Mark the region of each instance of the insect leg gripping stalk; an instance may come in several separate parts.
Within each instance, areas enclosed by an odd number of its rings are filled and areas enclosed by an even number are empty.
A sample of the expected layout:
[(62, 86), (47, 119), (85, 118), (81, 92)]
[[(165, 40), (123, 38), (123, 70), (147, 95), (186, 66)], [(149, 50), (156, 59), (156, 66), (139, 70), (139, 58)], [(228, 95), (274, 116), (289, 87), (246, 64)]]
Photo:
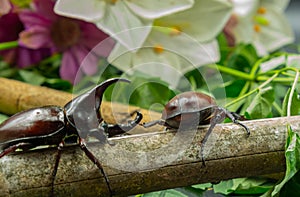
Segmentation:
[(215, 111), (211, 119), (210, 126), (202, 141), (201, 145), (200, 156), (202, 160), (202, 165), (205, 166), (206, 166), (205, 162), (204, 153), (204, 148), (206, 141), (207, 143), (208, 138), (216, 125), (224, 121), (224, 120), (227, 116), (232, 122), (241, 126), (246, 130), (248, 137), (250, 134), (250, 130), (243, 124), (238, 121), (239, 120), (244, 120), (244, 118), (236, 113), (235, 112), (231, 112), (225, 109), (220, 107), (216, 107)]
[(109, 183), (109, 180), (106, 173), (105, 172), (101, 164), (97, 158), (89, 151), (86, 145), (86, 143), (84, 139), (80, 138), (79, 137), (79, 141), (80, 147), (85, 153), (88, 158), (96, 165), (103, 175), (109, 191), (111, 197), (113, 194), (113, 193)]

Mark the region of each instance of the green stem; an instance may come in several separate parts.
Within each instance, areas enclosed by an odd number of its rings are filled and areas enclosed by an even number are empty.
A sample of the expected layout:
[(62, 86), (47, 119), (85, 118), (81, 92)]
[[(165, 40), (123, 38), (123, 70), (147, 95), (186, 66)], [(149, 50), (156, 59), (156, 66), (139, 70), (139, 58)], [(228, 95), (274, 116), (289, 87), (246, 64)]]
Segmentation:
[[(294, 78), (293, 78), (278, 77), (274, 79), (273, 82), (284, 83), (290, 83), (294, 81)], [(258, 81), (265, 81), (269, 79), (271, 77), (267, 76), (260, 76), (255, 79)]]
[(208, 65), (208, 67), (218, 70), (223, 73), (224, 73), (237, 77), (247, 80), (251, 81), (255, 79), (253, 78), (248, 74), (231, 68), (220, 65), (214, 64), (210, 64), (212, 65)]
[(272, 104), (275, 109), (276, 110), (277, 110), (279, 114), (282, 114), (283, 113), (281, 108), (277, 102), (273, 102), (273, 104)]
[(256, 88), (252, 90), (240, 97), (229, 103), (224, 106), (227, 107), (234, 104), (247, 97), (261, 89), (275, 79), (279, 74), (280, 73), (276, 73), (266, 81)]
[(299, 74), (300, 74), (298, 70), (296, 73), (296, 74), (293, 85), (292, 85), (288, 101), (287, 112), (287, 117), (290, 117), (291, 115), (291, 110), (292, 100), (296, 85), (297, 85), (299, 78)]
[(6, 42), (0, 43), (0, 50), (5, 50), (13, 48), (16, 48), (18, 45), (18, 41), (9, 41), (11, 42)]

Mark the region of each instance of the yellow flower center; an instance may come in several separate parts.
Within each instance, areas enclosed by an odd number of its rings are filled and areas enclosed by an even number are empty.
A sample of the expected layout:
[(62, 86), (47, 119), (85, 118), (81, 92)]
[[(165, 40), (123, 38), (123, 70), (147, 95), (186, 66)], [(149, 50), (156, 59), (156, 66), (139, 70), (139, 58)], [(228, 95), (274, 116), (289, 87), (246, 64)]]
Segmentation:
[(106, 3), (111, 4), (115, 4), (118, 0), (106, 0)]
[(80, 28), (78, 23), (71, 19), (61, 17), (53, 23), (51, 28), (50, 33), (51, 38), (54, 43), (59, 49), (64, 50), (74, 45), (79, 41), (81, 34)]
[(173, 36), (181, 34), (181, 32), (182, 32), (180, 27), (178, 26), (173, 26), (175, 27), (171, 27), (170, 35)]
[(267, 10), (265, 9), (267, 8), (261, 7), (259, 9), (258, 7), (257, 13), (260, 14), (265, 14)]
[(158, 44), (157, 44), (153, 46), (153, 49), (155, 53), (160, 54), (164, 52), (164, 49), (162, 45)]
[(253, 27), (254, 31), (258, 33), (261, 31), (261, 27), (259, 25), (255, 24)]
[(254, 23), (253, 27), (254, 31), (258, 33), (262, 31), (261, 30), (262, 26), (268, 26), (270, 22), (264, 15), (267, 13), (267, 9), (264, 7), (260, 7), (258, 8), (256, 13), (257, 13), (253, 18)]

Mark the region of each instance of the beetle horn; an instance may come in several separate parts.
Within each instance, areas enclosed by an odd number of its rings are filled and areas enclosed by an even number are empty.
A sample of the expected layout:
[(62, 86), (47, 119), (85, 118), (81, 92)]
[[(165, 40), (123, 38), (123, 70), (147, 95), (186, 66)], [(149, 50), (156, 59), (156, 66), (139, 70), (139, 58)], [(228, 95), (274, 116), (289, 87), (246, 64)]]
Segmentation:
[(125, 79), (121, 78), (113, 78), (108, 80), (107, 80), (103, 82), (94, 89), (95, 93), (95, 108), (97, 112), (97, 115), (98, 119), (101, 119), (100, 114), (100, 108), (103, 96), (104, 93), (107, 88), (114, 83), (121, 81), (121, 82), (125, 82), (130, 83), (130, 80)]
[(129, 80), (121, 78), (113, 78), (105, 81), (98, 85), (92, 89), (78, 96), (67, 103), (64, 108), (65, 108), (67, 118), (71, 124), (75, 127), (75, 122), (78, 124), (83, 124), (87, 126), (87, 127), (94, 128), (103, 120), (100, 113), (100, 107), (102, 102), (102, 98), (105, 91), (110, 85), (119, 81), (126, 82), (130, 82)]

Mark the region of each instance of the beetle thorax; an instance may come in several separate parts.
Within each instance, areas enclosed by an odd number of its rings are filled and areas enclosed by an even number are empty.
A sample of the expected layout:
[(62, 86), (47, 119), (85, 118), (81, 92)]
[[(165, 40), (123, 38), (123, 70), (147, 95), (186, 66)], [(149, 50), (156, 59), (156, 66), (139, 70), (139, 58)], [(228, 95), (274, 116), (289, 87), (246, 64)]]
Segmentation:
[(162, 113), (162, 119), (165, 120), (172, 118), (180, 114), (191, 113), (199, 112), (208, 108), (215, 107), (216, 105), (215, 100), (211, 97), (205, 94), (196, 92), (185, 92), (176, 96), (167, 103)]

